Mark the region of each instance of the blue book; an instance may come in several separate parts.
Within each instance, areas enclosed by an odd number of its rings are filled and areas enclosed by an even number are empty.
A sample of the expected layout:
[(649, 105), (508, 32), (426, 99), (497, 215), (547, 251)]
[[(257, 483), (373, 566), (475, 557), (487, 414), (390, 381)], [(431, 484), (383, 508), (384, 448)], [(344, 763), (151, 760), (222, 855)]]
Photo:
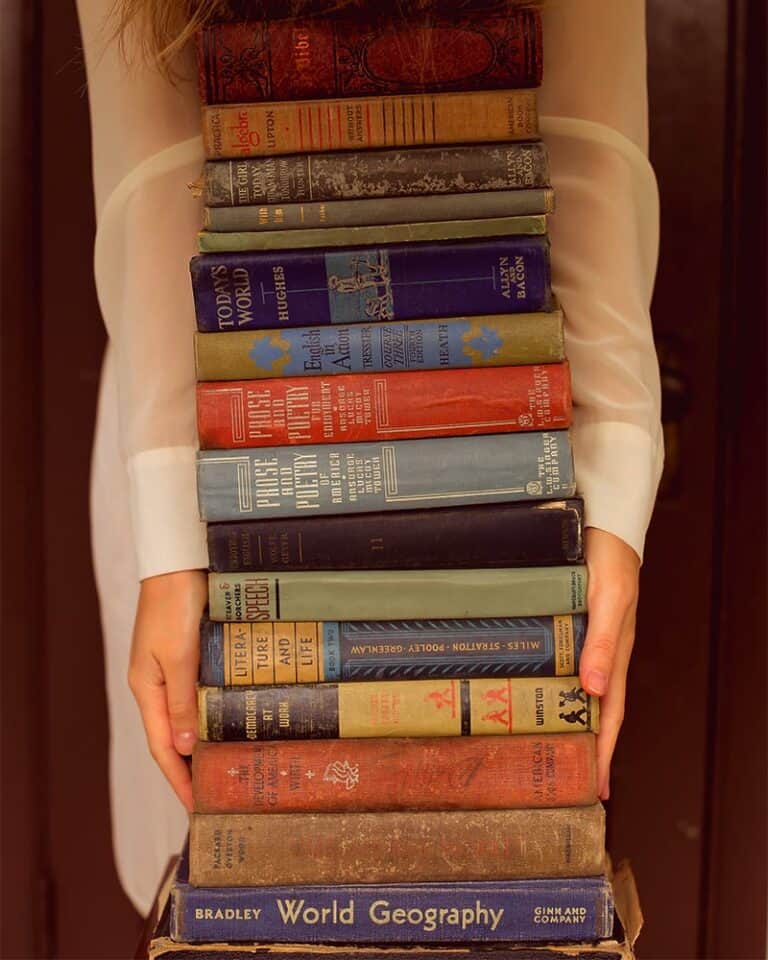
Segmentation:
[(210, 254), (194, 257), (190, 265), (199, 331), (207, 332), (298, 327), (468, 315), (517, 313), (548, 309), (551, 304), (549, 246), (546, 236), (512, 236), (487, 240), (400, 244), (374, 247)]
[(575, 486), (571, 447), (567, 430), (472, 437), (437, 438), (365, 443), (350, 443), (250, 449), (200, 451), (198, 455), (198, 493), (202, 519), (211, 521), (385, 511), (573, 497)]
[(186, 852), (182, 857), (171, 897), (170, 933), (173, 941), (194, 943), (206, 941), (316, 943), (402, 943), (541, 942), (593, 941), (610, 936), (613, 929), (613, 902), (610, 884), (604, 876), (569, 879), (547, 879), (487, 882), (268, 887), (192, 887), (188, 882), (189, 866)]

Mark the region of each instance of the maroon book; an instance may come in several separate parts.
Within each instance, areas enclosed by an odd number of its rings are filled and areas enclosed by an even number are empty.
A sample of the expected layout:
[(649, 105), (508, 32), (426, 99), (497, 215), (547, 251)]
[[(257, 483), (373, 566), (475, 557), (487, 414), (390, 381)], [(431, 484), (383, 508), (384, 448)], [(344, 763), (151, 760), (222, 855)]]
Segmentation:
[(542, 68), (541, 20), (536, 10), (519, 10), (511, 6), (506, 11), (455, 17), (373, 22), (356, 19), (253, 20), (215, 23), (198, 34), (199, 77), (201, 98), (208, 104), (293, 100), (452, 91), (532, 87), (540, 85)]

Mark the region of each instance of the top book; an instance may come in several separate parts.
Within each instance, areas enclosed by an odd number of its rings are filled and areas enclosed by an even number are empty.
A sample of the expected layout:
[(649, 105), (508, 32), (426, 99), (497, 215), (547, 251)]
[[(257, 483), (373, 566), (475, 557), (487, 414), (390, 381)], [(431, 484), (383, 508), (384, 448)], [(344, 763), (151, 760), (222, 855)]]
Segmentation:
[(406, 20), (374, 16), (272, 21), (261, 19), (214, 23), (198, 33), (198, 60), (200, 95), (205, 104), (219, 104), (436, 92), (505, 89), (539, 86), (542, 72), (542, 34), (539, 14), (535, 10), (517, 9), (510, 2), (505, 9), (448, 18), (440, 15)]

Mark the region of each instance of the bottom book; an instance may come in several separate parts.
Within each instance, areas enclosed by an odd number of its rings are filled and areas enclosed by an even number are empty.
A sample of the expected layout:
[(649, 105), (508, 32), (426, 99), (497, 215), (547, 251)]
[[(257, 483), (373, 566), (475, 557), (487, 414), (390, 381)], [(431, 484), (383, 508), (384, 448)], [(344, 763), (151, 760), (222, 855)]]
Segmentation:
[(552, 938), (538, 943), (471, 943), (439, 945), (388, 946), (282, 942), (208, 942), (194, 943), (177, 941), (171, 938), (173, 919), (172, 892), (186, 874), (187, 867), (183, 860), (172, 865), (162, 885), (153, 911), (154, 923), (152, 937), (146, 949), (137, 955), (153, 960), (323, 960), (471, 960), (568, 960), (575, 957), (584, 960), (634, 960), (633, 948), (642, 926), (642, 918), (633, 876), (628, 864), (622, 863), (611, 880), (615, 911), (612, 927), (602, 939), (586, 938), (564, 942), (553, 942)]

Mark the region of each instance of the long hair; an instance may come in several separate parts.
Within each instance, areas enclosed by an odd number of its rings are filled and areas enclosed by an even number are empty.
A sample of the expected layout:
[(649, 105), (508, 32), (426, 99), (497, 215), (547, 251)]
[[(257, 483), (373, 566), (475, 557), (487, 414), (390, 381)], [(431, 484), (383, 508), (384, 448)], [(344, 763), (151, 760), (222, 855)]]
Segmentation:
[[(170, 69), (175, 56), (183, 49), (196, 31), (215, 20), (265, 16), (273, 19), (316, 15), (351, 14), (371, 6), (379, 13), (381, 0), (115, 0), (113, 8), (114, 33), (125, 50), (128, 33), (144, 56), (156, 60), (163, 69)], [(479, 10), (508, 9), (512, 6), (538, 6), (540, 0), (389, 0), (387, 12), (398, 16), (438, 14), (442, 11), (454, 14), (460, 10)]]

